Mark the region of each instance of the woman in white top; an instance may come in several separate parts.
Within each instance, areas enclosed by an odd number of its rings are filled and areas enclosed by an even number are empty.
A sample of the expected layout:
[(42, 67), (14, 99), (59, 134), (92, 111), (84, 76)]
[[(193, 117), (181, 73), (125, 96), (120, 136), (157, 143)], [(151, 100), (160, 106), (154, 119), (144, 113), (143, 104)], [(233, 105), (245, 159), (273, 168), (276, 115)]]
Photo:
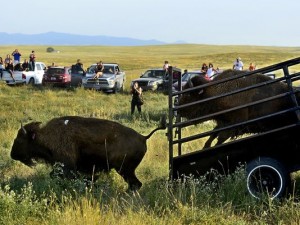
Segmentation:
[(216, 72), (217, 71), (213, 68), (213, 64), (211, 63), (210, 62), (206, 73), (210, 80), (212, 80), (214, 75)]

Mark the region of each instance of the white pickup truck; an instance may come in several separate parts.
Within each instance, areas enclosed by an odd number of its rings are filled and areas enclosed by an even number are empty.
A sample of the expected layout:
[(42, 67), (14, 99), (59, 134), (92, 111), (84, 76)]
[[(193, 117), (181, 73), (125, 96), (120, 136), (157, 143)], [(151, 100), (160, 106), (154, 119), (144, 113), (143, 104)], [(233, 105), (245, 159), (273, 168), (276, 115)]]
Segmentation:
[(42, 84), (42, 81), (45, 69), (46, 69), (46, 65), (44, 63), (40, 62), (36, 62), (35, 65), (35, 70), (33, 71), (26, 71), (28, 70), (21, 71), (17, 70), (13, 71), (13, 76), (15, 80), (13, 80), (13, 79), (8, 71), (4, 69), (2, 70), (1, 71), (2, 74), (1, 79), (7, 83), (8, 85), (27, 84)]

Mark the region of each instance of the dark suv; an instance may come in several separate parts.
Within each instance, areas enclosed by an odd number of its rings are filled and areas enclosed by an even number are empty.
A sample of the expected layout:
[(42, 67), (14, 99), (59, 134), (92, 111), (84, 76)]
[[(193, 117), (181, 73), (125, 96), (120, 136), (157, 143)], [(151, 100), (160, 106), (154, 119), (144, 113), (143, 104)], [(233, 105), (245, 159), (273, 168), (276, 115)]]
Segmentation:
[(71, 85), (71, 68), (69, 67), (58, 66), (56, 67), (51, 67), (46, 70), (44, 75), (43, 78), (43, 82), (42, 80), (43, 85), (51, 84), (54, 86), (60, 86), (67, 87)]
[[(150, 69), (144, 72), (138, 79), (132, 80), (131, 85), (132, 86), (136, 81), (142, 89), (146, 91), (146, 90), (150, 90), (154, 91), (159, 90), (166, 90), (169, 79), (169, 74), (168, 76), (163, 68), (158, 68), (154, 69)], [(176, 82), (182, 75), (181, 69), (174, 67), (173, 68), (173, 75), (172, 73), (173, 78), (173, 82)]]

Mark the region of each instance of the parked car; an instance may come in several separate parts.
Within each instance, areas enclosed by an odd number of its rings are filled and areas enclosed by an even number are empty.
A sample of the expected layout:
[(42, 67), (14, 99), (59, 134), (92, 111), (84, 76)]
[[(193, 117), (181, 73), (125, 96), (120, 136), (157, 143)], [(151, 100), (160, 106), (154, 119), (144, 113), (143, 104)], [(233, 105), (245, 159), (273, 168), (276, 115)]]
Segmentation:
[(2, 77), (2, 80), (5, 80), (8, 85), (12, 85), (23, 84), (23, 83), (28, 84), (41, 84), (43, 78), (44, 72), (46, 68), (45, 64), (41, 62), (36, 62), (35, 65), (35, 70), (33, 71), (29, 70), (25, 70), (21, 69), (20, 64), (17, 64), (13, 72), (13, 75), (15, 79), (14, 81), (11, 76), (8, 74), (5, 73), (9, 71), (4, 70), (3, 69), (5, 77)]
[(66, 87), (71, 85), (71, 68), (69, 67), (57, 66), (53, 66), (55, 67), (49, 67), (46, 71), (44, 75), (42, 83), (44, 84), (42, 85), (48, 85), (50, 84), (54, 86), (61, 86)]
[(7, 85), (12, 86), (17, 85), (21, 85), (26, 84), (26, 78), (22, 76), (17, 78), (14, 75), (14, 71), (13, 73), (13, 77), (15, 77), (15, 81), (12, 77), (9, 71), (5, 69), (0, 69), (0, 74), (1, 80), (5, 82)]
[[(181, 82), (181, 86), (183, 87), (188, 81), (190, 79), (196, 76), (204, 76), (208, 79), (210, 78), (206, 77), (206, 74), (200, 71), (190, 71), (192, 72), (187, 72), (183, 74)], [(173, 91), (177, 91), (179, 90), (179, 86), (178, 86), (179, 84), (177, 80), (175, 83), (173, 83), (172, 87)]]
[[(131, 84), (131, 88), (136, 81), (138, 83), (141, 88), (145, 91), (150, 90), (154, 91), (159, 90), (166, 90), (169, 79), (169, 78), (164, 69), (162, 68), (156, 68), (154, 69), (150, 69), (144, 72), (138, 79), (132, 80)], [(182, 74), (181, 69), (174, 67), (173, 68), (173, 81), (176, 82), (181, 75), (182, 77)]]
[(86, 74), (82, 79), (82, 86), (86, 89), (91, 89), (100, 90), (106, 92), (111, 92), (115, 93), (119, 91), (123, 91), (125, 82), (126, 80), (126, 75), (124, 71), (122, 71), (117, 63), (103, 63), (104, 69), (103, 74), (102, 76), (98, 78), (94, 78), (95, 74), (95, 71), (97, 64), (93, 64), (87, 69), (87, 73)]

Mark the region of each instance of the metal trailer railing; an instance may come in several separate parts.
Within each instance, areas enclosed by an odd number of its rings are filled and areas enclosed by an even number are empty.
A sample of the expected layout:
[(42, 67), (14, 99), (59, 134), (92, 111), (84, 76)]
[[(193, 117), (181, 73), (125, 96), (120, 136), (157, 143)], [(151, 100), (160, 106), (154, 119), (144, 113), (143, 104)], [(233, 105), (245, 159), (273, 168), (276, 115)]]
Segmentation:
[[(173, 168), (173, 161), (174, 155), (180, 156), (182, 155), (182, 144), (201, 138), (206, 137), (219, 132), (231, 129), (236, 129), (241, 126), (253, 123), (275, 116), (290, 112), (294, 112), (299, 123), (300, 119), (300, 108), (297, 100), (296, 95), (300, 90), (293, 87), (293, 83), (298, 80), (300, 80), (300, 73), (289, 73), (289, 67), (296, 65), (300, 63), (300, 57), (293, 59), (276, 64), (253, 71), (249, 71), (236, 76), (229, 77), (225, 79), (219, 80), (195, 87), (184, 90), (182, 90), (182, 82), (180, 78), (178, 82), (179, 91), (175, 92), (172, 87), (173, 81), (172, 76), (170, 76), (168, 91), (168, 111), (169, 115), (168, 132), (167, 134), (169, 143), (169, 176), (172, 180)], [(221, 98), (264, 86), (277, 82), (285, 82), (288, 87), (288, 92), (273, 96), (253, 102), (216, 112), (212, 114), (199, 117), (188, 120), (182, 121), (178, 111), (180, 109), (215, 100)], [(263, 103), (281, 98), (289, 96), (293, 103), (293, 107), (267, 115), (255, 118), (249, 120), (215, 129), (208, 131), (202, 132), (198, 134), (185, 137), (182, 137), (182, 128), (184, 128), (201, 122), (213, 117)], [(193, 91), (237, 79), (259, 73), (265, 74), (271, 72), (277, 71), (282, 69), (283, 73), (283, 77), (277, 78), (266, 82), (260, 83), (219, 95), (189, 103), (182, 105), (178, 105), (177, 102), (181, 95), (189, 93)], [(174, 154), (174, 146), (177, 145), (177, 153)], [(172, 67), (169, 67), (169, 74), (172, 74)], [(209, 151), (210, 148), (204, 149)], [(201, 151), (201, 149), (195, 151)]]

